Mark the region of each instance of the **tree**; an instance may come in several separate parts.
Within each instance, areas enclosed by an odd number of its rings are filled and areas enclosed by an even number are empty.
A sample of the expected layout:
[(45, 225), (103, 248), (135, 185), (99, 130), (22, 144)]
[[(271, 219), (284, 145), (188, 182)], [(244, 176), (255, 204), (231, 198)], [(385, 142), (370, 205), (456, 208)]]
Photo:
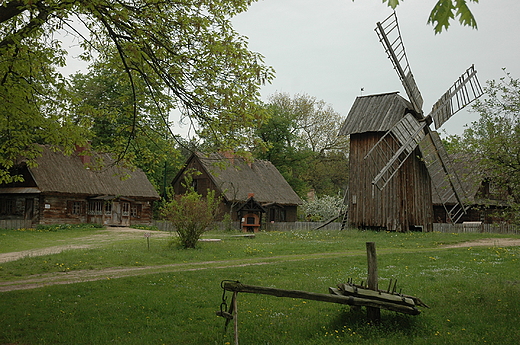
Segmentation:
[(480, 118), (464, 131), (462, 137), (451, 140), (453, 147), (465, 150), (479, 157), (482, 170), (491, 181), (509, 192), (511, 199), (512, 215), (518, 219), (518, 213), (520, 202), (520, 80), (513, 78), (507, 71), (505, 76), (498, 81), (488, 81), (485, 90), (485, 98), (477, 100), (472, 109), (480, 114)]
[[(270, 97), (267, 107), (270, 114), (270, 119), (258, 128), (257, 134), (262, 144), (255, 152), (256, 157), (269, 160), (275, 165), (294, 190), (303, 198), (310, 189), (314, 189), (319, 194), (336, 194), (339, 189), (344, 189), (344, 184), (336, 186), (334, 182), (342, 179), (332, 178), (332, 175), (343, 175), (346, 179), (347, 169), (346, 158), (344, 153), (348, 148), (348, 138), (337, 136), (343, 119), (331, 106), (324, 102), (306, 94), (298, 94), (293, 97), (285, 93), (276, 93)], [(329, 169), (344, 164), (343, 169), (336, 170)]]
[[(461, 25), (469, 26), (473, 28), (477, 28), (477, 22), (467, 4), (467, 0), (438, 0), (431, 12), (428, 19), (428, 24), (433, 24), (435, 33), (440, 33), (443, 29), (447, 30), (450, 24), (450, 21), (458, 17)], [(383, 0), (383, 2), (387, 2), (389, 6), (395, 9), (399, 4), (400, 0)], [(472, 2), (478, 3), (479, 0), (468, 0)]]
[[(171, 123), (162, 115), (172, 109), (169, 98), (158, 99), (156, 95), (151, 94), (141, 80), (136, 80), (135, 85), (136, 95), (134, 99), (131, 86), (123, 71), (113, 59), (106, 61), (99, 60), (89, 67), (89, 72), (85, 74), (77, 73), (71, 76), (70, 94), (75, 98), (76, 108), (73, 116), (74, 122), (89, 130), (89, 136), (93, 150), (103, 152), (119, 153), (118, 162), (129, 162), (143, 170), (158, 190), (164, 189), (165, 170), (170, 171), (169, 182), (173, 177), (175, 171), (183, 164), (184, 158), (180, 154), (179, 145), (186, 145), (182, 140), (171, 134), (170, 129)], [(139, 116), (134, 119), (133, 114), (134, 100), (136, 105)]]
[(215, 222), (219, 204), (219, 200), (215, 195), (215, 191), (208, 190), (207, 195), (204, 197), (196, 192), (192, 183), (193, 179), (192, 176), (193, 172), (186, 174), (185, 180), (183, 184), (186, 189), (185, 194), (176, 196), (164, 205), (162, 211), (162, 215), (172, 223), (179, 237), (181, 246), (186, 249), (195, 248), (199, 239), (204, 232), (208, 231), (210, 226)]
[[(232, 29), (229, 17), (246, 10), (252, 0), (189, 0), (178, 2), (155, 0), (125, 1), (95, 0), (10, 0), (3, 2), (0, 14), (0, 107), (0, 149), (5, 152), (0, 163), (0, 182), (8, 181), (10, 177), (8, 171), (19, 155), (35, 158), (38, 154), (35, 142), (45, 142), (70, 153), (76, 143), (85, 143), (84, 128), (74, 123), (73, 113), (76, 107), (67, 90), (66, 81), (56, 68), (64, 66), (66, 53), (61, 47), (60, 34), (77, 36), (84, 50), (83, 59), (108, 61), (115, 55), (130, 88), (130, 106), (124, 109), (127, 114), (129, 137), (133, 139), (140, 114), (138, 89), (147, 88), (152, 100), (171, 98), (171, 103), (188, 119), (194, 122), (202, 136), (211, 137), (224, 148), (235, 147), (245, 139), (243, 128), (253, 127), (261, 120), (262, 112), (258, 112), (259, 86), (273, 78), (273, 70), (263, 64), (263, 56), (248, 50), (246, 40)], [(162, 115), (168, 117), (165, 108)]]
[(304, 201), (301, 212), (303, 213), (304, 217), (310, 221), (324, 221), (339, 215), (344, 206), (342, 194), (341, 196), (339, 193), (334, 196), (325, 195), (322, 197), (318, 197), (314, 200), (308, 201)]

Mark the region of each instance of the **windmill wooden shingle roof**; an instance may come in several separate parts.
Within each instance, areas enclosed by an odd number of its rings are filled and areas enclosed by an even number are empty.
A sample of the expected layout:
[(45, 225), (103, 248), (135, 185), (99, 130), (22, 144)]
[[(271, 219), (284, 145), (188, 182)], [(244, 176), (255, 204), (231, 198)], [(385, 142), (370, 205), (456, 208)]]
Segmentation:
[(401, 119), (408, 109), (412, 109), (412, 104), (399, 95), (397, 91), (391, 93), (387, 93), (357, 97), (339, 132), (340, 135), (348, 135), (357, 133), (374, 132), (386, 132), (396, 123)]

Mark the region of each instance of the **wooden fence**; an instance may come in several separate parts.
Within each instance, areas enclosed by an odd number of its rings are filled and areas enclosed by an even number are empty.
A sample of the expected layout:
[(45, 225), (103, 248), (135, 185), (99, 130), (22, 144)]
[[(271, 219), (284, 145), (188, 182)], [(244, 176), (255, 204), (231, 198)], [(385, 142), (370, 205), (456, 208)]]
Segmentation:
[[(279, 222), (275, 223), (263, 223), (260, 229), (264, 231), (281, 231), (304, 230), (313, 230), (317, 227), (323, 223), (320, 222)], [(240, 230), (240, 222), (237, 221), (233, 222), (215, 222), (215, 228), (219, 230)], [(160, 230), (165, 231), (174, 231), (175, 229), (169, 221), (162, 221), (154, 220), (152, 224)], [(322, 228), (319, 230), (339, 230), (341, 227), (341, 223), (337, 222), (333, 222)]]
[[(515, 225), (507, 224), (482, 224), (479, 222), (472, 222), (452, 225), (447, 223), (433, 223), (433, 230), (437, 232), (450, 233), (488, 233), (511, 234), (520, 234), (520, 227)], [(268, 231), (274, 231), (313, 230), (323, 223), (319, 222), (279, 222), (277, 223), (268, 223), (262, 225), (261, 230)], [(30, 220), (0, 220), (0, 229), (8, 229), (31, 228), (33, 226)], [(233, 229), (239, 230), (240, 226), (239, 222), (216, 222), (215, 227), (220, 230)], [(154, 220), (152, 224), (162, 231), (175, 231), (173, 225), (168, 221)], [(319, 230), (339, 230), (341, 227), (341, 222), (332, 222)]]
[(14, 219), (10, 220), (0, 220), (0, 229), (16, 229), (29, 228), (33, 228), (33, 226), (31, 220), (25, 220), (21, 219), (17, 220), (18, 219)]
[[(437, 232), (450, 233), (488, 233), (511, 234), (520, 234), (520, 227), (509, 224), (482, 224), (479, 222), (470, 222), (472, 223), (454, 224), (456, 225), (445, 223), (433, 223), (433, 230)], [(302, 230), (307, 231), (316, 229), (322, 222), (279, 222), (277, 223), (272, 223), (262, 224), (261, 230), (268, 231), (285, 231)], [(238, 221), (236, 222), (217, 222), (215, 225), (216, 229), (223, 230), (229, 229), (240, 230), (240, 225)], [(155, 220), (152, 224), (160, 230), (167, 231), (173, 231), (175, 230), (169, 221), (159, 221)], [(339, 230), (341, 227), (341, 222), (332, 222), (319, 230)]]
[(459, 224), (439, 223), (433, 223), (433, 230), (437, 232), (450, 233), (488, 233), (511, 234), (520, 234), (520, 227), (515, 225), (509, 224), (482, 224), (479, 222), (470, 222), (466, 223)]

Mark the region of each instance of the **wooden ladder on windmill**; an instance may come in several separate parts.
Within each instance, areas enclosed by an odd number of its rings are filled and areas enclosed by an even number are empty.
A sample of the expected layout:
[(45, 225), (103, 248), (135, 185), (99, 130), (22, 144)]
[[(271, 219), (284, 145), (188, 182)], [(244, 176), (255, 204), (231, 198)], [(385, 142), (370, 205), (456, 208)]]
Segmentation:
[(345, 190), (343, 198), (343, 205), (341, 209), (338, 214), (332, 217), (324, 222), (318, 226), (313, 229), (317, 230), (322, 228), (338, 219), (340, 220), (341, 224), (340, 230), (344, 230), (347, 226), (348, 222), (348, 203), (349, 197), (348, 186)]
[[(382, 190), (396, 174), (407, 159), (418, 147), (431, 178), (434, 191), (439, 197), (446, 210), (449, 222), (456, 223), (466, 211), (463, 201), (465, 197), (464, 190), (445, 149), (436, 130), (442, 126), (447, 120), (474, 100), (482, 95), (483, 91), (480, 85), (473, 65), (466, 70), (433, 106), (431, 112), (425, 116), (422, 109), (423, 100), (410, 68), (400, 32), (395, 12), (382, 22), (378, 22), (375, 30), (383, 46), (397, 73), (413, 107), (396, 123), (387, 131), (367, 154), (364, 159), (373, 159), (374, 163), (386, 162), (383, 167), (378, 167), (372, 182), (373, 187)], [(431, 130), (429, 126), (433, 121), (435, 125), (435, 130)], [(397, 145), (397, 150), (392, 149)]]

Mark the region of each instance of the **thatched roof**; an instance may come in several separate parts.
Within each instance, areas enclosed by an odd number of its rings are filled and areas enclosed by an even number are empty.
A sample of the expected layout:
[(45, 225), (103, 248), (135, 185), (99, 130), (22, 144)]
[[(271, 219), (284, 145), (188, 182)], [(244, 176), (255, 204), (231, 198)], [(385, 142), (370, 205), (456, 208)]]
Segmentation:
[(407, 109), (413, 109), (412, 104), (402, 97), (397, 92), (357, 97), (344, 122), (340, 130), (339, 135), (348, 135), (357, 133), (374, 132), (386, 132), (405, 115)]
[[(484, 178), (484, 174), (479, 167), (479, 159), (473, 156), (462, 154), (453, 154), (448, 156), (453, 166), (454, 170), (460, 181), (463, 189), (466, 194), (466, 198), (465, 203), (470, 204), (480, 203), (478, 193)], [(434, 205), (440, 205), (441, 201), (439, 197), (433, 189), (434, 181), (432, 180), (432, 201)], [(438, 174), (431, 179), (444, 179), (446, 176), (442, 174)], [(448, 203), (455, 204), (456, 202), (455, 196), (452, 196)]]
[(254, 193), (254, 199), (261, 204), (275, 203), (282, 205), (298, 205), (302, 204), (302, 200), (294, 191), (277, 169), (271, 162), (263, 160), (252, 160), (249, 164), (245, 159), (237, 157), (226, 157), (221, 154), (215, 153), (208, 155), (197, 153), (189, 159), (197, 158), (200, 162), (214, 183), (227, 201), (244, 201), (248, 200), (250, 193)]
[(96, 154), (92, 157), (92, 161), (102, 162), (102, 166), (98, 168), (89, 168), (76, 153), (67, 156), (60, 152), (54, 152), (46, 146), (42, 146), (42, 156), (37, 159), (37, 167), (27, 167), (38, 189), (43, 193), (57, 193), (78, 194), (94, 196), (109, 196), (142, 197), (154, 199), (159, 199), (158, 194), (141, 169), (133, 171), (113, 165), (113, 161), (108, 154)]

